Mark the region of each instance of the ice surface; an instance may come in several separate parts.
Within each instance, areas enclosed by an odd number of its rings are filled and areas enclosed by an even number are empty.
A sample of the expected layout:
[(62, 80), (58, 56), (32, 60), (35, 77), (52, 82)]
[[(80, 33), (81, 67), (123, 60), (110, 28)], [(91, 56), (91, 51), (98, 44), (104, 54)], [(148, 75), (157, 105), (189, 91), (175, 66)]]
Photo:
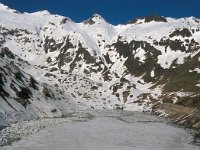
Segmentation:
[(105, 112), (92, 113), (96, 116), (94, 118), (86, 122), (70, 122), (61, 124), (55, 127), (47, 128), (20, 141), (16, 143), (11, 146), (4, 147), (4, 150), (17, 150), (15, 149), (24, 150), (95, 150), (151, 150), (171, 150), (169, 149), (178, 150), (195, 150), (200, 148), (189, 144), (192, 140), (192, 136), (182, 129), (167, 125), (162, 121), (152, 116), (137, 112), (118, 112), (109, 111)]

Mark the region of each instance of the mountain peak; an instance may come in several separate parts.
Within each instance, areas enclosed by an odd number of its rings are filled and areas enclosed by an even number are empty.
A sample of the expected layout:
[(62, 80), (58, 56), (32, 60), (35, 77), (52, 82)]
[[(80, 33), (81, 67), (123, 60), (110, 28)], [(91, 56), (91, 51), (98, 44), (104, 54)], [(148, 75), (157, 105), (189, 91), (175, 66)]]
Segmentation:
[(87, 24), (88, 24), (92, 25), (97, 23), (98, 24), (104, 22), (106, 22), (104, 18), (100, 15), (98, 14), (94, 14), (92, 17), (82, 23)]
[(149, 15), (151, 16), (140, 17), (135, 19), (128, 22), (128, 24), (141, 23), (143, 22), (148, 23), (153, 21), (158, 22), (167, 22), (167, 19), (165, 17), (157, 15)]
[(101, 19), (105, 20), (102, 16), (98, 14), (95, 14), (91, 17), (97, 19)]
[(0, 11), (8, 12), (19, 13), (19, 12), (13, 9), (12, 9), (5, 5), (1, 3), (0, 4)]
[(50, 12), (46, 10), (41, 10), (43, 11), (40, 11), (32, 13), (30, 14), (37, 15), (43, 15), (41, 16), (46, 15), (50, 15), (51, 13)]

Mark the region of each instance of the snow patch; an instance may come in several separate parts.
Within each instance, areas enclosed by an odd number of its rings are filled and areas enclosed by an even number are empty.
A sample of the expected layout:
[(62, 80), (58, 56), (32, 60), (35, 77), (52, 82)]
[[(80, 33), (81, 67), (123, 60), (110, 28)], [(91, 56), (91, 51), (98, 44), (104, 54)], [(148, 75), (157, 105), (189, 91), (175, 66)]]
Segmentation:
[(183, 64), (186, 57), (190, 55), (184, 52), (179, 51), (181, 50), (174, 51), (168, 50), (167, 51), (162, 53), (163, 54), (158, 56), (158, 61), (157, 63), (161, 65), (161, 67), (165, 68), (163, 69), (168, 68), (170, 68), (171, 65), (174, 60), (178, 60), (175, 62), (178, 64)]
[(137, 49), (136, 52), (135, 57), (137, 58), (138, 57), (140, 62), (144, 63), (145, 58), (146, 59), (145, 55), (146, 53), (144, 49)]
[(195, 72), (200, 73), (200, 68), (196, 68), (193, 70), (189, 70), (189, 72)]
[(155, 77), (155, 73), (154, 70), (152, 70), (150, 75), (152, 78)]

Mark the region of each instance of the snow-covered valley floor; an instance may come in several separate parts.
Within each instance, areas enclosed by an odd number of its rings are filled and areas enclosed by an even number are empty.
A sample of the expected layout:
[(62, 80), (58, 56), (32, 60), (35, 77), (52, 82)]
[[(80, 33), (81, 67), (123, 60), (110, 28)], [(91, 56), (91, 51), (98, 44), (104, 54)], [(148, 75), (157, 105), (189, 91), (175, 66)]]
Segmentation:
[(22, 140), (16, 142), (11, 145), (3, 147), (0, 147), (0, 149), (5, 150), (95, 150), (152, 150), (167, 150), (171, 149), (176, 150), (194, 150), (199, 149), (199, 147), (192, 145), (193, 137), (192, 135), (183, 129), (172, 126), (166, 124), (166, 122), (155, 117), (150, 115), (138, 112), (118, 111), (89, 111), (85, 112), (81, 112), (72, 114), (70, 116), (66, 116), (66, 118), (57, 118), (57, 122), (61, 122), (55, 126), (50, 126), (40, 131), (26, 137), (22, 138)]

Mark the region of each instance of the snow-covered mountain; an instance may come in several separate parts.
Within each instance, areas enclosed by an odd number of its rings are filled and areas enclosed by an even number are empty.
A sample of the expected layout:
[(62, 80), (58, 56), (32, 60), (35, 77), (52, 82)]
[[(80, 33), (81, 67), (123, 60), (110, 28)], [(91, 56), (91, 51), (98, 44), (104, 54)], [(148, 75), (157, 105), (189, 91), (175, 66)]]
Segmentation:
[[(110, 108), (132, 110), (149, 110), (158, 103), (164, 103), (185, 105), (193, 107), (198, 105), (199, 109), (200, 87), (200, 20), (193, 17), (177, 19), (157, 16), (151, 16), (140, 18), (130, 21), (126, 24), (114, 25), (108, 23), (104, 18), (97, 14), (86, 20), (80, 23), (76, 23), (67, 17), (51, 14), (47, 11), (43, 11), (32, 13), (21, 13), (6, 6), (0, 4), (0, 108), (1, 116), (14, 116), (11, 120), (17, 116), (32, 117), (50, 117), (61, 116), (69, 112), (80, 109), (97, 109)], [(190, 96), (190, 102), (184, 100)]]

